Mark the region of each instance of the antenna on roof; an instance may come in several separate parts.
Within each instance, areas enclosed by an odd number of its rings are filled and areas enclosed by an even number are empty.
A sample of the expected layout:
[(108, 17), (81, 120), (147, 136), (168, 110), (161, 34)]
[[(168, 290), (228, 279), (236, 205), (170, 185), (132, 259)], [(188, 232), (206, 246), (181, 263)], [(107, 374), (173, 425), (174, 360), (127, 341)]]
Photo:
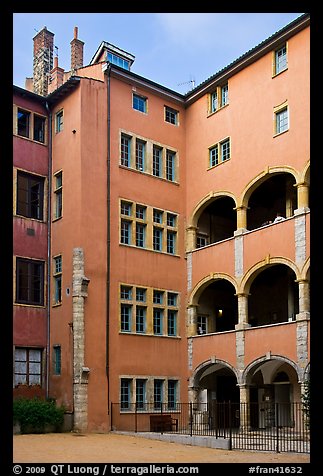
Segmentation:
[(187, 82), (178, 83), (177, 86), (188, 84), (192, 84), (193, 88), (195, 87), (195, 80), (193, 79), (194, 80), (185, 81)]

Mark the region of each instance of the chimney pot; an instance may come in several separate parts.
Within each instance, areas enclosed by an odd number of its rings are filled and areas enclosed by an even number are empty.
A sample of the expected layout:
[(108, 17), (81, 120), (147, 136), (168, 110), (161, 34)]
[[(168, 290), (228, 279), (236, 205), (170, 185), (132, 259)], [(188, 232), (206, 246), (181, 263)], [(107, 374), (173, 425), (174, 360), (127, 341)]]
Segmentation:
[(58, 58), (56, 55), (54, 58), (54, 68), (57, 68), (58, 66)]
[(78, 28), (76, 25), (74, 28), (74, 39), (77, 39), (78, 37)]

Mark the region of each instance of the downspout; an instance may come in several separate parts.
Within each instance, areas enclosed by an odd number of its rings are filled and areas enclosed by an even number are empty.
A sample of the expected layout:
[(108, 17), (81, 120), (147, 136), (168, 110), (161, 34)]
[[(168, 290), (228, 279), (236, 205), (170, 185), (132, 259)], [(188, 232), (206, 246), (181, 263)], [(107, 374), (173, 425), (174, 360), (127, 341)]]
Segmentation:
[(107, 63), (107, 133), (107, 269), (106, 292), (106, 367), (107, 383), (108, 387), (107, 391), (108, 409), (108, 416), (110, 412), (110, 392), (109, 369), (109, 321), (110, 299), (110, 217), (111, 195), (110, 186), (111, 182), (110, 177), (111, 162), (110, 141), (110, 119), (111, 121), (110, 112), (110, 79), (111, 65)]
[(51, 272), (51, 203), (52, 181), (52, 114), (46, 100), (45, 106), (48, 113), (49, 122), (48, 129), (48, 182), (47, 205), (47, 294), (47, 332), (46, 355), (46, 398), (49, 398), (49, 383), (50, 361), (49, 357), (50, 353), (50, 304), (51, 288), (50, 284)]

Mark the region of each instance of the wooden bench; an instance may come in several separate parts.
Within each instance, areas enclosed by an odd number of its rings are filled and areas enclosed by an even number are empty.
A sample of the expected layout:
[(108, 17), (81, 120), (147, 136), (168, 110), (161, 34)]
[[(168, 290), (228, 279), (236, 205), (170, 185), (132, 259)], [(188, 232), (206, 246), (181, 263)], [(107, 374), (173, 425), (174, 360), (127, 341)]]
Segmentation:
[(172, 430), (178, 431), (178, 419), (174, 419), (170, 414), (159, 414), (157, 415), (150, 415), (150, 431), (155, 432), (163, 432), (174, 431)]

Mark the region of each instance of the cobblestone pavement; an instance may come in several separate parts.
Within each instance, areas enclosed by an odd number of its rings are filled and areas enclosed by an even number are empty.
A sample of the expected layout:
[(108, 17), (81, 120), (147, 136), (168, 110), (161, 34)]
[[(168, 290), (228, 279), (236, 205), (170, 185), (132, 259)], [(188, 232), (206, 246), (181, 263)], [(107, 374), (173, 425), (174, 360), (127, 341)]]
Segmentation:
[(114, 433), (100, 434), (88, 433), (84, 434), (72, 433), (51, 433), (47, 434), (13, 435), (13, 463), (20, 463), (189, 463), (267, 463), (278, 464), (282, 463), (293, 464), (310, 462), (309, 454), (238, 451), (233, 451), (194, 446), (155, 440), (131, 435), (123, 435)]

